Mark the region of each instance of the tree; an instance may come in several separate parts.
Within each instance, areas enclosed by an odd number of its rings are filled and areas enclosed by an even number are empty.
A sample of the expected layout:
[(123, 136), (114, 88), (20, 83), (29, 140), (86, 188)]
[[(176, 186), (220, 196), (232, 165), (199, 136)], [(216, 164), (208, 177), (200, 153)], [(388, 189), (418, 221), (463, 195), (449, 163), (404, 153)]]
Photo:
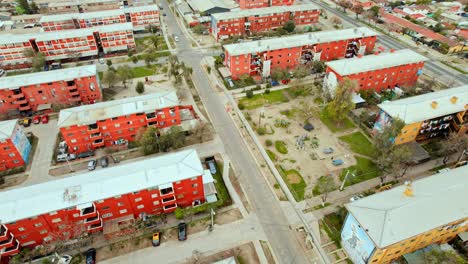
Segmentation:
[(286, 79), (288, 79), (289, 75), (289, 73), (286, 69), (278, 68), (274, 68), (270, 74), (272, 79), (276, 81), (280, 81)]
[(159, 48), (159, 44), (160, 40), (158, 36), (153, 35), (153, 36), (150, 37), (150, 41), (153, 46), (156, 50)]
[(437, 9), (435, 13), (434, 11), (432, 18), (437, 21), (441, 20), (440, 19), (440, 17), (443, 11), (441, 9)]
[(159, 151), (159, 146), (158, 142), (157, 131), (155, 127), (150, 126), (148, 128), (140, 130), (137, 136), (137, 142), (138, 144), (141, 148), (144, 155), (148, 155), (156, 153), (160, 152)]
[(109, 70), (104, 73), (102, 81), (109, 86), (108, 87), (108, 88), (112, 88), (119, 80), (118, 76), (115, 71), (111, 70)]
[(18, 0), (16, 1), (18, 5), (18, 7), (20, 7), (24, 12), (24, 13), (28, 14), (32, 14), (32, 11), (30, 6), (27, 0)]
[(328, 193), (336, 189), (335, 181), (331, 175), (329, 176), (321, 176), (317, 181), (316, 186), (318, 190), (321, 194), (322, 203), (322, 207), (324, 207), (328, 196)]
[(186, 138), (185, 133), (180, 126), (173, 126), (165, 133), (159, 137), (159, 150), (163, 152), (167, 152), (170, 148), (177, 149), (183, 146), (184, 146)]
[(44, 68), (45, 62), (46, 62), (45, 58), (45, 54), (40, 52), (38, 52), (32, 59), (32, 71), (35, 72), (39, 72), (43, 70)]
[(352, 3), (350, 1), (346, 0), (340, 0), (338, 3), (338, 5), (342, 7), (343, 8), (343, 12), (347, 13), (346, 12), (347, 9), (352, 7)]
[(108, 67), (112, 66), (112, 62), (109, 58), (107, 61), (106, 59), (106, 64)]
[(397, 178), (403, 177), (410, 165), (412, 153), (408, 147), (404, 145), (396, 145), (395, 141), (405, 124), (402, 120), (394, 117), (391, 122), (383, 127), (374, 138), (374, 145), (376, 149), (376, 164), (382, 173), (380, 177), (382, 185), (386, 177), (390, 174)]
[(143, 60), (144, 60), (147, 67), (151, 66), (151, 63), (155, 61), (156, 59), (156, 58), (155, 54), (151, 53), (147, 53), (143, 54)]
[(295, 32), (294, 31), (296, 26), (293, 20), (289, 20), (284, 24), (283, 29), (289, 33)]
[(200, 143), (202, 143), (204, 140), (205, 136), (209, 136), (210, 134), (210, 127), (207, 122), (202, 122), (200, 121), (196, 127), (192, 129), (193, 134), (197, 137)]
[(198, 25), (194, 27), (193, 26), (192, 31), (196, 34), (202, 34), (205, 30), (203, 26), (202, 25)]
[(33, 14), (38, 14), (39, 12), (39, 8), (35, 2), (33, 1), (30, 6), (31, 10)]
[(144, 83), (140, 81), (138, 81), (136, 86), (135, 89), (138, 94), (140, 94), (144, 93), (145, 89)]
[(457, 161), (463, 156), (463, 152), (467, 149), (468, 149), (468, 135), (464, 134), (465, 135), (457, 135), (456, 133), (452, 133), (447, 139), (446, 141), (442, 142), (441, 141), (440, 148), (438, 154), (442, 156), (443, 158), (443, 164), (446, 166), (450, 156), (454, 154), (458, 156), (458, 160)]
[(129, 66), (125, 64), (126, 65), (122, 65), (117, 68), (117, 73), (119, 77), (120, 81), (121, 81), (125, 88), (127, 88), (127, 86), (126, 85), (128, 80), (132, 79), (134, 75), (133, 71)]
[(372, 6), (369, 10), (371, 15), (373, 19), (378, 18), (380, 13), (380, 7), (376, 5), (374, 6)]
[(364, 11), (364, 9), (362, 5), (361, 4), (357, 4), (353, 6), (352, 9), (356, 16), (356, 19), (358, 19), (360, 14), (362, 14)]
[(299, 110), (298, 113), (302, 120), (303, 118), (304, 122), (308, 122), (308, 120), (319, 115), (319, 111), (317, 107), (305, 101), (301, 101), (300, 103), (300, 107), (297, 109)]
[(315, 73), (323, 73), (325, 71), (326, 67), (325, 62), (321, 61), (313, 61), (312, 68)]
[(352, 93), (356, 88), (358, 84), (354, 81), (346, 78), (340, 82), (337, 86), (332, 100), (327, 106), (328, 113), (330, 114), (331, 118), (338, 122), (339, 125), (346, 117), (349, 112), (354, 108), (354, 104), (352, 101)]
[(339, 17), (335, 16), (331, 18), (331, 23), (335, 25), (336, 26), (338, 26), (342, 24), (342, 21)]
[(299, 65), (301, 66), (296, 67), (293, 72), (293, 76), (300, 79), (305, 77), (309, 75), (310, 71), (309, 68), (303, 65)]
[(246, 97), (248, 98), (252, 98), (254, 95), (253, 91), (250, 89), (246, 91)]

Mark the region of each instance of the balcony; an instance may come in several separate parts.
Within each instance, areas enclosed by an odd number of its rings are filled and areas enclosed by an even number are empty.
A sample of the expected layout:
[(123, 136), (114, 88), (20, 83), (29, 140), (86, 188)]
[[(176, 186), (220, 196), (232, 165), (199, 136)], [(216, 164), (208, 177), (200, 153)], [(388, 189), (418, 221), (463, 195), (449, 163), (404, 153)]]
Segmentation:
[(162, 188), (160, 188), (160, 195), (161, 197), (165, 197), (174, 196), (174, 191), (172, 186), (165, 186)]
[(77, 102), (81, 101), (81, 97), (79, 96), (72, 96), (69, 100), (73, 102)]
[(170, 212), (175, 211), (176, 207), (177, 209), (177, 204), (175, 203), (173, 204), (163, 206), (163, 211), (166, 213)]
[(102, 220), (99, 220), (99, 222), (95, 224), (93, 224), (87, 227), (87, 231), (90, 232), (95, 232), (99, 231), (103, 229), (103, 225)]
[(171, 196), (166, 198), (163, 198), (162, 200), (162, 204), (168, 204), (176, 201), (176, 199), (174, 195)]
[(94, 140), (95, 139), (102, 138), (102, 135), (99, 131), (98, 133), (94, 133), (90, 135), (90, 138)]
[(98, 139), (100, 140), (93, 141), (92, 144), (93, 147), (101, 147), (105, 145), (105, 144), (103, 139)]
[(154, 113), (150, 113), (146, 114), (146, 118), (148, 122), (149, 120), (149, 122), (157, 120), (157, 115), (153, 112)]
[(21, 92), (13, 95), (12, 94), (12, 98), (16, 99), (25, 98), (25, 95)]
[(12, 233), (9, 233), (8, 239), (4, 240), (5, 241), (0, 242), (0, 249), (5, 248), (12, 247), (14, 243), (14, 237)]
[(87, 218), (84, 220), (84, 224), (86, 225), (90, 225), (99, 224), (101, 220), (99, 212), (98, 211), (97, 215), (89, 218)]
[(97, 212), (95, 207), (94, 204), (90, 203), (90, 204), (81, 205), (81, 209), (79, 204), (79, 206), (76, 208), (80, 210), (80, 216), (86, 218), (88, 218), (93, 217), (97, 215)]
[(31, 110), (31, 107), (28, 105), (24, 105), (26, 106), (20, 106), (19, 109), (21, 111), (26, 111)]
[(17, 104), (22, 105), (28, 104), (28, 101), (27, 100), (23, 98), (24, 99), (20, 99), (14, 102)]
[(75, 97), (80, 95), (81, 94), (77, 91), (79, 90), (71, 90), (73, 91), (69, 91), (70, 96)]
[(88, 131), (87, 129), (88, 133), (89, 133), (93, 134), (101, 132), (99, 130), (99, 126), (95, 123), (93, 124), (88, 125)]
[(70, 91), (78, 89), (77, 88), (77, 86), (75, 85), (70, 85), (72, 86), (67, 86), (67, 90)]
[(2, 241), (6, 239), (7, 239), (8, 235), (7, 237), (8, 233), (8, 228), (6, 226), (2, 225), (0, 225), (0, 241)]
[(4, 252), (0, 254), (2, 256), (8, 256), (13, 255), (19, 253), (19, 247), (20, 243), (15, 238), (14, 243), (11, 247), (6, 248)]

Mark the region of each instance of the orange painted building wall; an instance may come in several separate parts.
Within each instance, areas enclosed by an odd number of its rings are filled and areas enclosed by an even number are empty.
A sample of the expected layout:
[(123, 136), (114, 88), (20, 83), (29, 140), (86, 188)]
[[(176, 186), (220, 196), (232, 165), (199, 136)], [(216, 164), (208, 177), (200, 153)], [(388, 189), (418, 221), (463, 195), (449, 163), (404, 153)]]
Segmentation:
[[(239, 0), (238, 2), (241, 9), (245, 9), (260, 8), (272, 6), (289, 6), (294, 4), (294, 0)], [(271, 1), (271, 5), (270, 6), (270, 1)]]
[(0, 141), (0, 171), (2, 171), (13, 168), (18, 167), (25, 165), (25, 163), (21, 155), (14, 144), (12, 143), (11, 139), (8, 139), (4, 141)]
[(16, 69), (26, 67), (31, 64), (31, 60), (25, 56), (25, 52), (32, 49), (31, 43), (28, 41), (17, 41), (19, 42), (12, 41), (12, 43), (4, 44), (0, 44), (0, 68), (5, 69), (3, 70)]

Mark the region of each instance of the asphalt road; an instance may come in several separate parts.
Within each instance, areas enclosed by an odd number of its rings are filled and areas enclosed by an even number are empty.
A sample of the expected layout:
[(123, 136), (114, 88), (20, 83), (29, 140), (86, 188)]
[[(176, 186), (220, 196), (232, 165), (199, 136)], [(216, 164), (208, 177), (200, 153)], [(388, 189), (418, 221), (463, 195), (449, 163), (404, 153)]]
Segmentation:
[(200, 61), (201, 63), (203, 53), (191, 47), (191, 42), (185, 37), (168, 6), (166, 1), (162, 1), (163, 6), (167, 15), (164, 18), (170, 34), (177, 34), (180, 40), (177, 44), (177, 55), (179, 60), (192, 67), (194, 70), (192, 77), (201, 98), (217, 132), (225, 145), (225, 150), (231, 159), (231, 162), (238, 172), (240, 181), (246, 188), (247, 195), (257, 215), (270, 244), (279, 263), (310, 263), (305, 254), (297, 238), (289, 227), (288, 221), (281, 208), (278, 201), (269, 187), (267, 181), (261, 174), (259, 166), (255, 161), (241, 135), (238, 131), (229, 115), (225, 110), (224, 99), (221, 94), (218, 94), (212, 85), (205, 71), (201, 69)]
[[(463, 85), (468, 83), (468, 77), (446, 66), (435, 60), (431, 59), (425, 63), (424, 69), (432, 74), (429, 74), (435, 78), (444, 77), (451, 79), (459, 85)], [(355, 26), (368, 26), (361, 22), (349, 16), (344, 14), (338, 10), (325, 4), (320, 1), (307, 1), (313, 3), (319, 6), (330, 14), (330, 13)], [(418, 52), (418, 51), (406, 44), (402, 43), (395, 39), (387, 35), (383, 34), (378, 37), (378, 41), (383, 45), (388, 48), (401, 49), (411, 49)]]

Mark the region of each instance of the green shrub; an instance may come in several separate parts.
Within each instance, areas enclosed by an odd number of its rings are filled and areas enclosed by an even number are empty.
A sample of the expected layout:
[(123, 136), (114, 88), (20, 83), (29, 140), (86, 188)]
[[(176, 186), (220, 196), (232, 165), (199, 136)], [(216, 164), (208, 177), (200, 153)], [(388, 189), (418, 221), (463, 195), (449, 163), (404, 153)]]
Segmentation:
[(261, 90), (261, 86), (260, 85), (256, 85), (256, 86), (253, 90), (257, 91), (260, 90)]
[(238, 108), (241, 110), (244, 110), (245, 109), (245, 105), (243, 103), (239, 102), (238, 104)]
[(275, 142), (275, 147), (278, 152), (282, 154), (287, 154), (288, 152), (288, 150), (284, 141), (278, 141), (280, 140), (276, 141)]
[(270, 94), (270, 89), (266, 89), (265, 92), (265, 94)]
[(246, 93), (246, 97), (249, 98), (253, 98), (254, 94), (252, 90), (247, 90)]
[(183, 219), (184, 217), (184, 210), (181, 208), (179, 207), (178, 206), (174, 212), (175, 217), (178, 219)]
[(272, 87), (271, 83), (267, 83), (266, 86), (267, 89)]
[(265, 135), (266, 133), (266, 129), (264, 127), (260, 127), (257, 129), (257, 133), (260, 135)]
[(268, 139), (266, 139), (265, 142), (266, 146), (269, 147), (273, 145), (273, 144), (272, 140)]
[(212, 73), (211, 72), (211, 67), (209, 66), (206, 67), (208, 74)]

